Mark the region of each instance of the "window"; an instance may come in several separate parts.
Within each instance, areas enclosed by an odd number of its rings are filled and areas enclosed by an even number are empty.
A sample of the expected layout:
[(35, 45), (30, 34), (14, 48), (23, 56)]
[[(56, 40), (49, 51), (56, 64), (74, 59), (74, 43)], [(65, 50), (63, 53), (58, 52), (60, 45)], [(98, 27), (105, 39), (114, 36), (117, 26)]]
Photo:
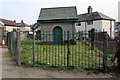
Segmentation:
[(81, 22), (79, 22), (75, 24), (78, 26), (81, 26)]
[(87, 21), (87, 25), (92, 25), (93, 23), (93, 21)]

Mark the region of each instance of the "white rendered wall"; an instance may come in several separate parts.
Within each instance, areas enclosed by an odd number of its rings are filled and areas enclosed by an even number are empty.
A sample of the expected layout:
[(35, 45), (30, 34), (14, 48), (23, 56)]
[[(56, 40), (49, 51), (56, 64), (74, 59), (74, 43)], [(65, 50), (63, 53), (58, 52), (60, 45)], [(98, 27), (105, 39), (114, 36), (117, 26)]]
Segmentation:
[(9, 32), (13, 31), (13, 29), (17, 29), (15, 30), (20, 29), (20, 27), (10, 26), (6, 26), (6, 31)]
[[(102, 30), (102, 20), (97, 20), (92, 22), (94, 23), (91, 25), (87, 25), (87, 22), (86, 24), (86, 28), (87, 30), (86, 31), (88, 31), (92, 29), (93, 28), (95, 28), (95, 30)], [(78, 25), (75, 26), (76, 28), (77, 33), (79, 31), (85, 31), (85, 26), (85, 22), (81, 22), (81, 26), (76, 26)]]
[(30, 31), (31, 29), (31, 27), (22, 27), (21, 26), (20, 31)]
[[(115, 38), (114, 37), (114, 28), (115, 22), (114, 21), (110, 22), (110, 20), (97, 20), (92, 22), (94, 23), (91, 25), (87, 25), (87, 22), (86, 25), (86, 31), (88, 31), (92, 29), (93, 28), (98, 31), (103, 31), (104, 30), (105, 32), (106, 30), (109, 35), (110, 37), (110, 25), (111, 27), (111, 37)], [(77, 32), (80, 31), (85, 31), (85, 22), (81, 22), (81, 26), (77, 26), (75, 23), (75, 27)]]
[[(106, 30), (110, 37), (110, 31), (111, 33), (111, 37), (114, 38), (114, 30), (115, 22), (114, 21), (106, 20), (102, 20), (102, 31), (104, 29), (105, 32)], [(111, 31), (110, 29), (111, 27)]]

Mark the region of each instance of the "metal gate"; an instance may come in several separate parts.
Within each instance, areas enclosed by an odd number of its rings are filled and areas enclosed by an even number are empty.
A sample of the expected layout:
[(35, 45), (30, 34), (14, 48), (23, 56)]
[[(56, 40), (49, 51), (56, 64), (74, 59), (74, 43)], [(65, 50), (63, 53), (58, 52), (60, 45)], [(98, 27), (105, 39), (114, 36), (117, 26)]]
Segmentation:
[[(63, 38), (62, 44), (55, 45), (53, 37), (55, 34), (51, 32), (41, 32), (39, 38), (36, 34), (35, 43), (36, 43), (34, 55), (34, 61), (39, 65), (47, 65), (53, 67), (57, 66), (60, 67), (80, 67), (90, 69), (102, 69), (106, 66), (107, 56), (107, 48), (105, 48), (107, 44), (105, 41), (105, 40), (100, 41), (99, 39), (101, 38), (97, 37), (95, 37), (97, 38), (93, 41), (89, 32), (88, 33), (84, 32), (73, 33), (68, 31), (64, 31), (60, 36), (60, 34), (56, 34), (56, 37), (62, 36)], [(97, 32), (94, 34), (96, 35), (99, 33)]]

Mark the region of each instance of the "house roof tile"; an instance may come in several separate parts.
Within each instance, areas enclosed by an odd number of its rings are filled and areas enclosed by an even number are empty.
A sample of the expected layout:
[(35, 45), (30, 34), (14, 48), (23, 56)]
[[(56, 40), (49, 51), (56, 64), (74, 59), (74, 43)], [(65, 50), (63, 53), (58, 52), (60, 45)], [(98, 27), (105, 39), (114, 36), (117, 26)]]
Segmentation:
[(42, 8), (40, 12), (40, 14), (38, 20), (49, 20), (62, 19), (76, 19), (77, 17), (77, 12), (76, 7), (57, 7), (55, 8)]
[(30, 27), (28, 24), (24, 23), (16, 23), (21, 27)]
[(3, 25), (10, 26), (15, 26), (19, 27), (19, 25), (15, 22), (10, 20), (2, 19), (0, 17), (0, 21), (3, 23), (5, 24)]
[(96, 20), (114, 20), (115, 22), (115, 19), (113, 19), (99, 12), (94, 12), (90, 13), (87, 13), (78, 15), (79, 19), (79, 21), (83, 21)]

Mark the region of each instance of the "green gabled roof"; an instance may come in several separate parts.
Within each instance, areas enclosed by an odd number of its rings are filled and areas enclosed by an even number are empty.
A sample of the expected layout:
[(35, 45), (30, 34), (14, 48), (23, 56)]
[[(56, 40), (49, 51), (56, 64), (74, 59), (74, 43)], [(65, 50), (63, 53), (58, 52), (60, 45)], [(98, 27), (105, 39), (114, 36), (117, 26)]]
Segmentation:
[(38, 21), (41, 20), (39, 21), (48, 20), (57, 20), (61, 19), (64, 20), (62, 19), (70, 20), (68, 19), (73, 19), (73, 20), (77, 18), (77, 11), (75, 6), (73, 7), (63, 7), (49, 8), (42, 8), (40, 12), (40, 14), (38, 20)]

